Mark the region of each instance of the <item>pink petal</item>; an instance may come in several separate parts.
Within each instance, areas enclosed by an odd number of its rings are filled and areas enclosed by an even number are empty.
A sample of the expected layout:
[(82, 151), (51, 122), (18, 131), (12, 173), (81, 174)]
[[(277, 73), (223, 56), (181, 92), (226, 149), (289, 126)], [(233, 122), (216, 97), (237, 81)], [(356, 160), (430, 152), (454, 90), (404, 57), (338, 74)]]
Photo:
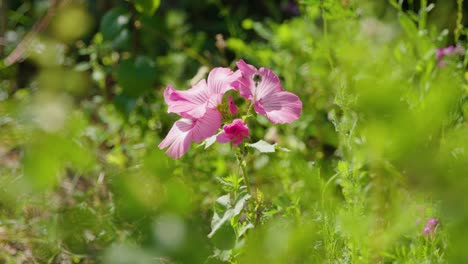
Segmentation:
[(207, 81), (208, 88), (210, 96), (214, 97), (214, 106), (221, 103), (222, 96), (229, 90), (233, 89), (232, 84), (236, 80), (241, 77), (240, 72), (234, 72), (228, 68), (217, 67), (212, 70), (209, 74)]
[(254, 86), (254, 96), (256, 101), (261, 99), (266, 96), (273, 93), (284, 91), (284, 90), (281, 85), (280, 81), (276, 74), (274, 74), (271, 70), (264, 68), (259, 69), (259, 73), (261, 77), (261, 81), (258, 83), (256, 89)]
[(295, 94), (285, 91), (269, 94), (260, 100), (255, 103), (254, 108), (257, 113), (264, 115), (274, 124), (281, 123), (290, 123), (299, 118), (301, 114), (302, 107), (302, 103), (298, 97)]
[(206, 108), (210, 100), (210, 96), (208, 91), (206, 81), (202, 80), (190, 89), (183, 91), (179, 91), (175, 90), (171, 85), (167, 87), (164, 93), (165, 100), (169, 107), (168, 110), (169, 113), (176, 113), (184, 117), (191, 118), (189, 117), (197, 118), (202, 116), (205, 114)]
[(220, 134), (216, 136), (216, 138), (218, 142), (222, 143), (226, 143), (231, 141), (232, 139), (232, 137), (226, 133), (224, 132)]
[(232, 97), (230, 96), (228, 96), (229, 108), (231, 115), (236, 115), (238, 113), (238, 109), (234, 102), (233, 101)]
[(207, 109), (206, 113), (200, 119), (183, 118), (175, 122), (165, 139), (157, 146), (161, 149), (168, 147), (167, 154), (176, 160), (188, 151), (191, 141), (199, 142), (215, 134), (221, 125), (221, 115), (216, 109)]
[(199, 142), (209, 137), (214, 135), (221, 126), (222, 116), (217, 110), (208, 108), (204, 116), (196, 120), (195, 125), (192, 130), (192, 137), (195, 142)]
[(240, 59), (236, 64), (236, 65), (245, 77), (246, 76), (250, 76), (257, 72), (257, 69), (253, 66), (249, 64), (247, 64), (244, 60)]
[(245, 98), (251, 100), (253, 99), (252, 88), (254, 87), (254, 83), (252, 77), (257, 71), (257, 69), (251, 65), (248, 64), (244, 62), (246, 61), (241, 60), (236, 63), (236, 64), (239, 69), (238, 72), (241, 73), (242, 77), (238, 79), (232, 84), (235, 89), (239, 91), (240, 95)]
[(166, 137), (158, 146), (161, 149), (168, 147), (167, 154), (174, 159), (178, 159), (189, 149), (191, 140), (190, 134), (190, 130), (191, 130), (194, 124), (193, 120), (184, 118), (182, 118), (174, 123), (172, 127)]

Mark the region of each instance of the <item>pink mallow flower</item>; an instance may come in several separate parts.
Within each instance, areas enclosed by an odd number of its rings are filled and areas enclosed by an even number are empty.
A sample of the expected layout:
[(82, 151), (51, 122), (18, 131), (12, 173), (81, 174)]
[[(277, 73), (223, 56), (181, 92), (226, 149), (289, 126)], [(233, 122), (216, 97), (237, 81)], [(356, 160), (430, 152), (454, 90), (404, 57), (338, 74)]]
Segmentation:
[(209, 74), (207, 81), (202, 80), (192, 88), (185, 91), (177, 91), (170, 85), (165, 89), (164, 96), (165, 101), (168, 105), (168, 112), (176, 113), (183, 118), (175, 122), (165, 139), (157, 146), (161, 149), (168, 148), (166, 153), (174, 159), (180, 158), (183, 154), (187, 152), (192, 141), (199, 142), (215, 134), (217, 130), (221, 127), (222, 118), (221, 114), (216, 108), (221, 102), (225, 92), (232, 89), (232, 82), (236, 80), (240, 77), (240, 73), (226, 68), (214, 68)]
[(425, 226), (423, 230), (423, 233), (426, 235), (430, 235), (434, 233), (437, 226), (439, 222), (439, 219), (435, 218), (432, 218), (428, 219)]
[(238, 109), (233, 100), (231, 96), (228, 96), (229, 110), (231, 115), (234, 115), (238, 114)]
[(221, 143), (234, 142), (232, 143), (236, 146), (242, 142), (245, 137), (249, 137), (249, 130), (248, 126), (244, 123), (242, 119), (236, 119), (230, 124), (228, 124), (223, 127), (224, 132), (220, 133), (217, 137), (217, 141)]
[(302, 103), (296, 95), (290, 92), (284, 91), (279, 79), (271, 70), (264, 68), (257, 69), (253, 66), (246, 63), (242, 60), (236, 63), (242, 75), (233, 85), (239, 92), (241, 96), (251, 101), (254, 105), (254, 110), (259, 114), (266, 116), (270, 122), (274, 124), (281, 123), (290, 123), (299, 118), (301, 114), (302, 107)]

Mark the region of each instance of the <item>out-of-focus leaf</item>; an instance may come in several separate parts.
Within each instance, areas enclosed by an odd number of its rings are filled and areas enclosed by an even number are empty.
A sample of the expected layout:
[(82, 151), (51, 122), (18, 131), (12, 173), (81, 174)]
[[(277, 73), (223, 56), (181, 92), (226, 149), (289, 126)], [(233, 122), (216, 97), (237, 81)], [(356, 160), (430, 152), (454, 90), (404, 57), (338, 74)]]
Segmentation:
[(223, 250), (227, 250), (233, 248), (235, 244), (236, 240), (236, 234), (234, 228), (228, 223), (230, 222), (224, 222), (217, 230), (217, 232), (215, 233), (210, 237), (214, 245), (218, 248)]
[(100, 26), (100, 30), (105, 41), (110, 41), (113, 47), (118, 49), (122, 48), (123, 49), (127, 48), (130, 44), (131, 34), (128, 26), (130, 22), (130, 15), (127, 9), (121, 8), (114, 8), (107, 12), (102, 18)]
[(227, 250), (233, 248), (235, 244), (236, 240), (236, 234), (234, 229), (230, 223), (231, 219), (241, 213), (244, 207), (246, 202), (251, 196), (248, 193), (238, 200), (233, 208), (231, 206), (230, 195), (225, 195), (218, 198), (216, 202), (215, 211), (212, 221), (212, 230), (208, 237), (212, 240), (214, 245), (218, 248), (223, 250)]
[(160, 4), (160, 0), (135, 0), (135, 7), (138, 12), (146, 14), (152, 16), (158, 8)]
[(117, 69), (116, 74), (117, 81), (123, 90), (123, 94), (127, 95), (131, 97), (137, 97), (141, 95), (145, 92), (152, 88), (152, 85), (156, 78), (155, 69), (153, 61), (149, 58), (142, 56), (137, 56), (139, 57), (129, 59), (122, 61), (120, 65)]
[(261, 140), (255, 143), (249, 144), (245, 144), (249, 147), (250, 147), (254, 148), (263, 153), (268, 153), (275, 152), (275, 146), (263, 140)]

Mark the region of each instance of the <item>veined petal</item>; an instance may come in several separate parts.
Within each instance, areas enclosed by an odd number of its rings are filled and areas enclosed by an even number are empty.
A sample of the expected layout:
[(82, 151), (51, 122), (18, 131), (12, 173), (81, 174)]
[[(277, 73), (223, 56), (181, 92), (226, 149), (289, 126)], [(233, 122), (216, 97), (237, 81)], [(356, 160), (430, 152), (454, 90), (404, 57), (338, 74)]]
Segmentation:
[(166, 153), (174, 159), (180, 158), (189, 149), (191, 140), (192, 140), (191, 135), (191, 130), (194, 125), (194, 120), (185, 118), (182, 118), (174, 123), (172, 127), (166, 137), (158, 146), (161, 149), (168, 147)]
[(172, 86), (168, 86), (165, 90), (164, 95), (165, 100), (168, 105), (168, 112), (176, 113), (184, 117), (189, 118), (199, 118), (205, 114), (207, 105), (210, 100), (210, 97), (206, 82), (205, 80), (202, 80), (190, 89), (183, 91), (179, 91), (175, 90)]
[(275, 124), (280, 123), (290, 123), (294, 121), (300, 117), (302, 108), (302, 103), (298, 97), (294, 94), (286, 91), (280, 91), (282, 92), (271, 93), (264, 97), (260, 100), (255, 102), (254, 108), (257, 113), (264, 115), (268, 118), (270, 122)]
[(217, 110), (208, 108), (205, 113), (201, 118), (197, 119), (195, 124), (191, 131), (193, 140), (196, 142), (199, 142), (209, 137), (214, 135), (221, 126), (222, 116)]
[(208, 91), (210, 96), (212, 100), (210, 103), (212, 104), (211, 107), (216, 107), (216, 105), (221, 103), (221, 100), (224, 94), (229, 90), (233, 89), (232, 83), (242, 76), (238, 71), (234, 72), (228, 68), (216, 67), (209, 73), (207, 81)]
[(247, 64), (244, 60), (240, 59), (236, 64), (236, 65), (245, 77), (246, 76), (250, 76), (257, 72), (257, 69), (253, 66), (249, 64)]
[(239, 60), (236, 64), (239, 69), (237, 72), (241, 73), (241, 78), (239, 78), (232, 84), (235, 89), (238, 90), (241, 96), (249, 100), (253, 100), (253, 92), (252, 92), (255, 85), (252, 78), (255, 73), (257, 72), (257, 69), (253, 66), (248, 64), (243, 60)]
[(197, 119), (191, 118), (183, 118), (175, 122), (166, 137), (158, 146), (161, 149), (168, 148), (166, 152), (171, 158), (177, 159), (187, 152), (190, 147), (191, 141), (199, 142), (215, 134), (221, 125), (221, 115), (216, 109), (207, 109), (206, 113), (202, 117)]
[(259, 73), (261, 80), (257, 85), (258, 86), (253, 88), (254, 92), (254, 97), (256, 101), (261, 100), (262, 98), (274, 93), (280, 92), (284, 90), (277, 75), (272, 72), (271, 70), (264, 68), (260, 68)]

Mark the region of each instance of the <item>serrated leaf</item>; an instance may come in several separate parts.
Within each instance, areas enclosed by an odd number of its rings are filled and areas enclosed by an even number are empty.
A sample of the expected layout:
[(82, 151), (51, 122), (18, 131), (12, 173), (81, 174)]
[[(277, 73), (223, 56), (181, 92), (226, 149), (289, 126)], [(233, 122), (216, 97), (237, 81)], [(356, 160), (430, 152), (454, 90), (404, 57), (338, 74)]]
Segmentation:
[(156, 10), (157, 10), (160, 5), (160, 0), (135, 0), (135, 7), (138, 12), (152, 16)]
[(248, 147), (250, 147), (254, 148), (263, 153), (268, 153), (275, 152), (275, 146), (263, 140), (261, 140), (257, 142), (252, 144), (247, 144)]

